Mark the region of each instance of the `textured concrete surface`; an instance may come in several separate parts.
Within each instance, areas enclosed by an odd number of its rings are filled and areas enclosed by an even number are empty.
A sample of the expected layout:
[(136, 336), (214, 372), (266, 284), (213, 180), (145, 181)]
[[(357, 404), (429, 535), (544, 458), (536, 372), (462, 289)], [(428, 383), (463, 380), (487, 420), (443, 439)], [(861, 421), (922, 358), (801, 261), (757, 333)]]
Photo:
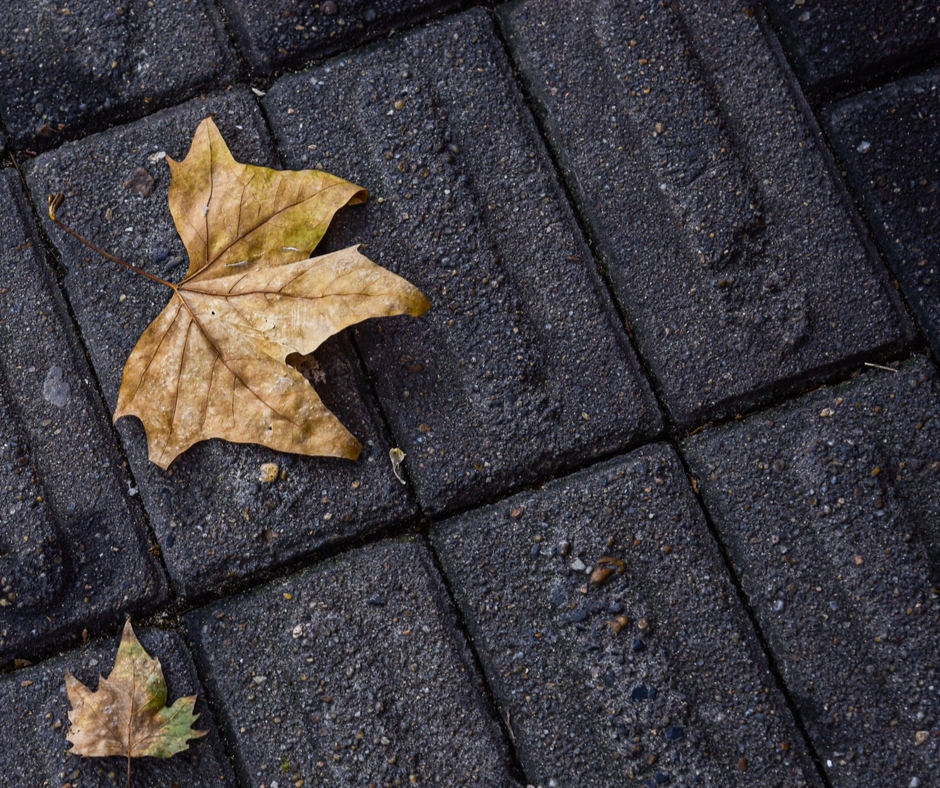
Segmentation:
[(827, 124), (838, 154), (849, 174), (850, 179), (910, 303), (926, 333), (935, 356), (940, 350), (940, 168), (940, 71), (935, 70), (848, 99), (831, 107), (826, 116)]
[(616, 461), (449, 521), (433, 530), (433, 541), (530, 779), (546, 786), (681, 785), (747, 786), (820, 784), (730, 585), (718, 550), (672, 448), (656, 444)]
[(5, 0), (0, 25), (0, 116), (17, 144), (44, 147), (57, 143), (62, 135), (71, 138), (82, 134), (82, 127), (106, 125), (188, 97), (211, 83), (224, 87), (234, 74), (234, 54), (229, 50), (227, 34), (213, 3), (208, 0), (126, 0), (122, 3), (82, 0), (55, 3), (50, 0)]
[(762, 0), (764, 5), (778, 30), (796, 71), (810, 90), (836, 90), (864, 80), (874, 78), (911, 62), (927, 61), (940, 55), (940, 5), (934, 0), (923, 2), (883, 2), (879, 0), (808, 0)]
[[(0, 782), (5, 786), (73, 788), (111, 788), (125, 784), (126, 758), (85, 758), (69, 754), (70, 746), (65, 739), (69, 708), (64, 679), (66, 669), (93, 691), (97, 690), (100, 675), (108, 675), (112, 669), (120, 637), (99, 641), (0, 678), (0, 712), (3, 716), (3, 770)], [(199, 695), (194, 709), (199, 716), (195, 728), (209, 730), (208, 736), (191, 742), (188, 750), (170, 759), (137, 758), (132, 761), (132, 785), (136, 788), (224, 788), (237, 785), (221, 743), (217, 727), (207, 705), (190, 656), (182, 639), (176, 633), (138, 628), (136, 633), (145, 649), (160, 660), (168, 690), (168, 704), (185, 695)]]
[(152, 545), (140, 505), (128, 494), (131, 484), (88, 367), (72, 331), (71, 323), (37, 238), (19, 179), (13, 169), (0, 172), (0, 267), (4, 271), (0, 295), (0, 465), (0, 665), (48, 651), (53, 644), (76, 639), (84, 627), (94, 632), (117, 624), (127, 612), (153, 609), (166, 599), (166, 582), (158, 559), (149, 551)]
[(482, 696), (480, 681), (462, 635), (455, 631), (455, 615), (427, 548), (416, 542), (382, 542), (242, 596), (211, 606), (189, 617), (190, 629), (217, 696), (223, 700), (222, 713), (230, 736), (236, 741), (244, 784), (361, 786), (410, 785), (444, 785), (519, 786), (510, 774), (508, 746)]
[(262, 75), (311, 59), (319, 59), (377, 36), (395, 27), (409, 26), (422, 17), (442, 13), (459, 5), (461, 0), (346, 0), (317, 2), (307, 0), (221, 0), (222, 6), (253, 68)]
[[(323, 546), (407, 519), (414, 509), (407, 490), (395, 478), (388, 456), (388, 444), (354, 355), (340, 338), (305, 366), (326, 401), (366, 447), (359, 462), (283, 456), (262, 447), (205, 442), (186, 452), (166, 473), (148, 461), (145, 435), (140, 421), (128, 417), (117, 424), (173, 581), (181, 594), (196, 595), (306, 555)], [(270, 166), (275, 161), (254, 97), (238, 92), (188, 103), (117, 130), (65, 146), (34, 161), (28, 175), (35, 200), (59, 190), (67, 194), (60, 218), (97, 244), (170, 279), (181, 277), (189, 264), (167, 208), (169, 171), (164, 157), (183, 158), (200, 119), (212, 113), (237, 159)], [(166, 289), (115, 265), (48, 224), (68, 272), (64, 280), (108, 403), (113, 409), (124, 363), (144, 327), (161, 311), (169, 297)], [(154, 181), (148, 197), (127, 186), (129, 174), (142, 166)], [(261, 483), (262, 464), (276, 462), (282, 475), (275, 482)]]
[(545, 157), (487, 16), (479, 10), (408, 36), (396, 45), (277, 82), (264, 101), (289, 167), (323, 167), (372, 190), (372, 199), (359, 213), (339, 218), (332, 241), (337, 247), (363, 241), (369, 257), (406, 277), (429, 296), (433, 309), (421, 319), (362, 325), (355, 331), (359, 343), (425, 510), (436, 512), (469, 505), (481, 494), (491, 496), (552, 471), (621, 449), (657, 432), (660, 418), (647, 385)]
[(822, 390), (789, 406), (695, 436), (687, 444), (690, 463), (726, 549), (834, 786), (930, 784), (940, 769), (940, 447), (940, 382), (933, 367), (923, 358), (904, 364), (897, 372), (872, 371), (843, 386)]
[[(940, 478), (938, 346), (936, 2), (879, 3), (609, 0), (511, 0), (477, 8), (447, 0), (7, 0), (0, 18), (0, 218), (0, 787), (120, 786), (126, 764), (67, 756), (66, 665), (87, 682), (110, 669), (127, 613), (166, 668), (171, 696), (196, 691), (209, 736), (172, 761), (135, 763), (133, 785), (165, 788), (449, 785), (728, 788), (932, 788), (940, 769)], [(341, 333), (298, 367), (366, 448), (359, 463), (299, 457), (214, 440), (196, 445), (164, 472), (148, 462), (143, 428), (135, 418), (108, 424), (126, 357), (169, 293), (96, 255), (44, 219), (51, 190), (66, 194), (61, 218), (103, 248), (173, 281), (188, 267), (167, 207), (168, 157), (183, 158), (198, 122), (211, 113), (239, 160), (277, 167), (321, 167), (371, 190), (368, 203), (339, 211), (320, 251), (362, 242), (365, 254), (420, 285), (434, 305), (425, 317), (375, 320)], [(393, 446), (406, 452), (401, 483), (389, 460)]]
[(740, 3), (666, 5), (639, 0), (620, 3), (532, 0), (502, 9), (511, 44), (596, 241), (615, 290), (674, 419), (686, 427), (749, 408), (789, 388), (802, 387), (845, 367), (853, 360), (905, 342), (905, 321), (881, 272), (865, 248), (761, 29)]

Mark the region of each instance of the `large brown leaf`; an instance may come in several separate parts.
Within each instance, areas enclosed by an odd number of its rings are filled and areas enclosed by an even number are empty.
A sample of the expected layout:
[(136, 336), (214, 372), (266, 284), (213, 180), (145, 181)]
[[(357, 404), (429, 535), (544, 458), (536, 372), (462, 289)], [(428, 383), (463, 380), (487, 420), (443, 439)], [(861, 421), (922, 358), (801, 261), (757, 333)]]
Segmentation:
[(321, 171), (281, 171), (235, 162), (211, 117), (200, 123), (187, 157), (181, 162), (169, 160), (172, 176), (168, 204), (191, 261), (187, 276), (177, 285), (166, 283), (174, 292), (168, 305), (142, 335), (125, 366), (114, 419), (133, 414), (143, 422), (147, 435), (150, 460), (164, 469), (193, 443), (215, 437), (264, 445), (280, 451), (357, 459), (362, 446), (327, 408), (303, 376), (284, 362), (289, 353), (309, 354), (331, 335), (366, 318), (401, 314), (422, 315), (431, 305), (424, 296), (405, 280), (371, 262), (353, 247), (315, 258), (308, 258), (338, 208), (367, 199), (366, 190)]
[(131, 757), (168, 758), (188, 748), (189, 739), (205, 736), (207, 731), (191, 729), (198, 716), (193, 713), (195, 695), (180, 698), (167, 708), (167, 688), (159, 661), (150, 657), (137, 639), (129, 621), (125, 625), (113, 670), (107, 678), (100, 677), (97, 691), (91, 691), (68, 671), (65, 676), (67, 693), (72, 708), (68, 715), (71, 725), (66, 738), (72, 743), (71, 753), (91, 757), (125, 756), (128, 760), (128, 782)]

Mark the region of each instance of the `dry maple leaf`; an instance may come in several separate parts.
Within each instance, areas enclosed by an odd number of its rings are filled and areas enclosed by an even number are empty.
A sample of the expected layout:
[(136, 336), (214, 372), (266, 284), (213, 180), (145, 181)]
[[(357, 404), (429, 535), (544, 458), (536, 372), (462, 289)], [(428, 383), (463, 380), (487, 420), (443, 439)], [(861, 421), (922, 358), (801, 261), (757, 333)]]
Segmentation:
[[(169, 207), (190, 259), (189, 271), (179, 284), (170, 283), (104, 253), (111, 259), (169, 287), (174, 292), (168, 305), (143, 333), (125, 366), (114, 419), (135, 414), (146, 427), (150, 460), (164, 469), (193, 443), (216, 437), (236, 442), (261, 444), (280, 451), (357, 459), (362, 447), (323, 403), (304, 377), (284, 361), (290, 353), (307, 354), (345, 327), (371, 317), (424, 313), (431, 305), (416, 287), (359, 254), (357, 246), (314, 258), (309, 257), (339, 207), (365, 201), (367, 191), (346, 181), (319, 171), (280, 171), (236, 162), (210, 117), (199, 124), (189, 153), (181, 163), (167, 157), (171, 170)], [(50, 218), (74, 236), (101, 252), (54, 217), (63, 197), (50, 197)]]
[(159, 660), (151, 658), (137, 639), (128, 620), (124, 628), (113, 670), (107, 678), (99, 677), (98, 691), (93, 692), (67, 671), (65, 676), (67, 693), (72, 708), (68, 715), (71, 725), (66, 738), (73, 746), (69, 753), (92, 757), (123, 756), (127, 758), (128, 787), (130, 783), (131, 757), (168, 758), (188, 748), (188, 740), (206, 735), (208, 731), (192, 730), (198, 716), (193, 711), (196, 696), (182, 697), (167, 708), (167, 689)]

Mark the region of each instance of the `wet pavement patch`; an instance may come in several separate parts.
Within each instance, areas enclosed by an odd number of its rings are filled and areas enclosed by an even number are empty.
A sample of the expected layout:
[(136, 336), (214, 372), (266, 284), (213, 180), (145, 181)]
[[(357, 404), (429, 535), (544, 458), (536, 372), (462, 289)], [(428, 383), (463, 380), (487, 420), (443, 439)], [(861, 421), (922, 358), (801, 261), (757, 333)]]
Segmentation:
[[(543, 785), (619, 785), (625, 780), (663, 784), (663, 774), (675, 785), (820, 785), (784, 702), (770, 678), (761, 653), (678, 459), (670, 447), (657, 444), (587, 471), (446, 522), (432, 530), (432, 540), (531, 783)], [(630, 644), (641, 637), (646, 647), (636, 652)], [(614, 573), (596, 573), (602, 566), (616, 566)]]
[(833, 786), (849, 788), (891, 783), (928, 785), (940, 766), (940, 406), (940, 381), (928, 361), (917, 358), (894, 372), (873, 370), (847, 385), (822, 390), (797, 402), (724, 427), (706, 431), (688, 441), (685, 448), (707, 506)]
[(657, 434), (661, 417), (543, 149), (486, 13), (474, 11), (422, 29), (393, 43), (277, 82), (263, 101), (288, 166), (325, 168), (372, 191), (369, 202), (337, 220), (327, 242), (336, 248), (361, 241), (368, 257), (406, 277), (425, 292), (433, 307), (423, 318), (361, 325), (355, 333), (424, 510), (435, 513), (473, 504), (549, 473), (621, 449)]

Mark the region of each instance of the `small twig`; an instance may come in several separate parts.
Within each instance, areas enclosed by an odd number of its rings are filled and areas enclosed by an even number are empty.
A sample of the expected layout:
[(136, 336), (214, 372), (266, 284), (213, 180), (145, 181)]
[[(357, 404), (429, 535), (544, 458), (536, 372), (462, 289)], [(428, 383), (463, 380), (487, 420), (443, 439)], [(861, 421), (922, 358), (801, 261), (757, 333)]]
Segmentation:
[(64, 195), (60, 192), (55, 195), (48, 195), (48, 213), (50, 220), (71, 236), (89, 248), (110, 260), (140, 275), (176, 291), (176, 285), (123, 260), (103, 250), (74, 231), (57, 218), (56, 212), (65, 200)]
[(870, 362), (864, 362), (864, 365), (870, 367), (893, 372), (893, 373), (897, 373), (898, 371), (897, 369)]

